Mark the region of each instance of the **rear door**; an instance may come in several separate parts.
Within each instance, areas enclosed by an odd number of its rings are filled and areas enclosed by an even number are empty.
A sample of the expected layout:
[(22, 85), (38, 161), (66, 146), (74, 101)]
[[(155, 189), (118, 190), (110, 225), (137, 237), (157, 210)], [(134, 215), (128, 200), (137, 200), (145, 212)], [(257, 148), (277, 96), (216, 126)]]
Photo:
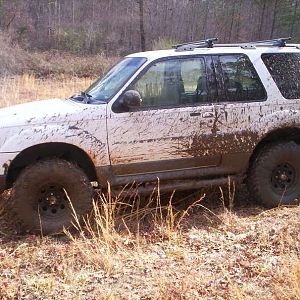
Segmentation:
[[(215, 132), (215, 147), (219, 147), (222, 154), (222, 161), (225, 166), (237, 159), (242, 159), (247, 165), (249, 156), (259, 140), (258, 127), (254, 125), (265, 110), (267, 95), (266, 91), (250, 59), (244, 54), (222, 54), (213, 56), (213, 59), (219, 85), (220, 92), (215, 107), (218, 117), (216, 121)], [(244, 165), (241, 161), (238, 165), (243, 169)]]

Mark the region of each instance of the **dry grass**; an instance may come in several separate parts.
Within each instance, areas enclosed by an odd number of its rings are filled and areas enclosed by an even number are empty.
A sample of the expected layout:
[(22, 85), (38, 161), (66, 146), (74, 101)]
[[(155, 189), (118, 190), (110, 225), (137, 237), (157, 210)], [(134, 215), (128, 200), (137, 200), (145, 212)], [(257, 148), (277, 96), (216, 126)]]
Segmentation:
[(11, 77), (0, 77), (0, 107), (8, 106), (12, 105), (40, 99), (61, 98), (65, 98), (71, 96), (76, 92), (85, 90), (92, 82), (92, 78), (83, 78), (64, 76), (62, 75), (58, 77), (45, 79), (35, 77), (34, 75), (30, 75), (23, 75)]
[[(156, 195), (146, 199), (134, 198), (129, 202), (125, 202), (120, 198), (109, 195), (101, 195), (95, 204), (93, 216), (86, 220), (86, 225), (81, 227), (77, 225), (79, 233), (70, 232), (56, 237), (40, 237), (33, 235), (19, 236), (4, 217), (0, 218), (0, 299), (179, 299), (300, 299), (299, 285), (300, 279), (300, 207), (282, 207), (268, 211), (246, 203), (247, 195), (241, 190), (230, 189), (212, 192), (205, 196), (204, 192), (192, 195), (184, 194), (176, 194), (163, 198)], [(29, 75), (0, 79), (1, 106), (5, 106), (36, 99), (57, 97), (62, 98), (88, 87), (90, 79), (64, 78), (41, 80)], [(2, 195), (0, 203), (0, 215), (5, 215), (5, 207), (6, 195)]]
[(18, 74), (22, 72), (26, 67), (28, 61), (28, 57), (25, 51), (15, 44), (13, 44), (9, 36), (5, 35), (1, 32), (0, 33), (0, 75), (11, 74)]
[(119, 57), (108, 57), (100, 53), (95, 55), (84, 56), (80, 56), (68, 53), (63, 53), (55, 51), (41, 52), (30, 52), (23, 49), (16, 43), (12, 41), (11, 37), (0, 31), (0, 76), (6, 76), (27, 74), (33, 74), (38, 77), (49, 77), (58, 76), (62, 74), (72, 77), (96, 77), (100, 76), (119, 60)]
[(93, 55), (87, 56), (77, 56), (73, 54), (67, 53), (62, 53), (53, 51), (51, 52), (42, 52), (28, 53), (29, 56), (25, 71), (25, 73), (35, 74), (36, 76), (45, 78), (46, 77), (56, 77), (62, 75), (62, 74), (69, 77), (96, 77), (101, 76), (115, 63), (121, 59), (118, 57), (108, 57), (102, 54)]
[[(0, 299), (178, 299), (300, 299), (299, 289), (300, 269), (299, 207), (279, 208), (265, 212), (260, 207), (238, 205), (231, 211), (222, 205), (221, 194), (207, 202), (203, 194), (191, 197), (188, 201), (177, 203), (175, 199), (171, 201), (155, 196), (143, 200), (135, 198), (130, 204), (109, 195), (102, 195), (94, 206), (94, 215), (86, 220), (86, 226), (75, 224), (79, 233), (69, 232), (58, 237), (17, 236), (7, 227), (4, 218), (1, 223), (0, 244)], [(220, 205), (212, 204), (211, 200), (215, 200)]]

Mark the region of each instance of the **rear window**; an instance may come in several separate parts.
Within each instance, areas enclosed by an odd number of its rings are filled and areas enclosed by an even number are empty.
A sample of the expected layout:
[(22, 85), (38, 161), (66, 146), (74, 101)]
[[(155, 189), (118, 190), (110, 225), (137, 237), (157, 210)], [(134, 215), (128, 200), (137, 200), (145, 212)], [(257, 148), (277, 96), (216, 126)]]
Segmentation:
[(272, 76), (284, 98), (289, 99), (295, 99), (300, 98), (300, 53), (273, 53), (271, 54), (263, 54), (262, 59)]
[(230, 102), (258, 101), (262, 101), (266, 99), (266, 94), (265, 90), (255, 69), (248, 57), (244, 55), (240, 54), (233, 54), (231, 55), (225, 55), (219, 56), (221, 66), (223, 75), (224, 85), (226, 100)]

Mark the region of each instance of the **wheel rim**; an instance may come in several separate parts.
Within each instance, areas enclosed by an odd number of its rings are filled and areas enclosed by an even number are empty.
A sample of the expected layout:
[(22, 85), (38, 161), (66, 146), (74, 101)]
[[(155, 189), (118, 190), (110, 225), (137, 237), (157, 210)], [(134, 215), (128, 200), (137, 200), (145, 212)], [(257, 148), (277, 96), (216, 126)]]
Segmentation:
[(59, 218), (66, 215), (68, 212), (68, 198), (65, 191), (64, 187), (59, 184), (48, 184), (41, 187), (38, 194), (37, 199), (37, 206), (36, 208), (42, 218)]
[(291, 192), (294, 186), (295, 186), (296, 176), (296, 172), (294, 168), (288, 163), (282, 163), (275, 168), (272, 173), (271, 180), (272, 187), (275, 192), (282, 194)]

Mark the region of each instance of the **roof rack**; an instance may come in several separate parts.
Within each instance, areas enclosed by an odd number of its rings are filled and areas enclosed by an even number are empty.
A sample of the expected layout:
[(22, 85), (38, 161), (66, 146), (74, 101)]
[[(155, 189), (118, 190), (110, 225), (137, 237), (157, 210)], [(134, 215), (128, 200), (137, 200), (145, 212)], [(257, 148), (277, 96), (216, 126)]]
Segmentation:
[(257, 47), (261, 47), (265, 46), (272, 47), (283, 47), (287, 46), (287, 41), (291, 40), (291, 36), (286, 38), (280, 38), (269, 40), (258, 41), (246, 43), (228, 44), (214, 44), (214, 42), (218, 41), (218, 38), (212, 38), (193, 42), (185, 43), (174, 46), (176, 52), (185, 51), (192, 51), (196, 48), (204, 48), (225, 47), (240, 47), (244, 49), (254, 49)]
[(256, 45), (260, 44), (274, 46), (280, 47), (284, 47), (286, 46), (286, 42), (292, 39), (291, 37), (286, 37), (288, 38), (281, 38), (269, 40), (259, 41), (253, 42), (250, 44), (256, 44)]
[(214, 42), (218, 40), (218, 38), (210, 38), (208, 39), (197, 41), (180, 44), (173, 46), (176, 50), (174, 50), (179, 52), (182, 51), (191, 51), (195, 49), (196, 48), (213, 48)]

